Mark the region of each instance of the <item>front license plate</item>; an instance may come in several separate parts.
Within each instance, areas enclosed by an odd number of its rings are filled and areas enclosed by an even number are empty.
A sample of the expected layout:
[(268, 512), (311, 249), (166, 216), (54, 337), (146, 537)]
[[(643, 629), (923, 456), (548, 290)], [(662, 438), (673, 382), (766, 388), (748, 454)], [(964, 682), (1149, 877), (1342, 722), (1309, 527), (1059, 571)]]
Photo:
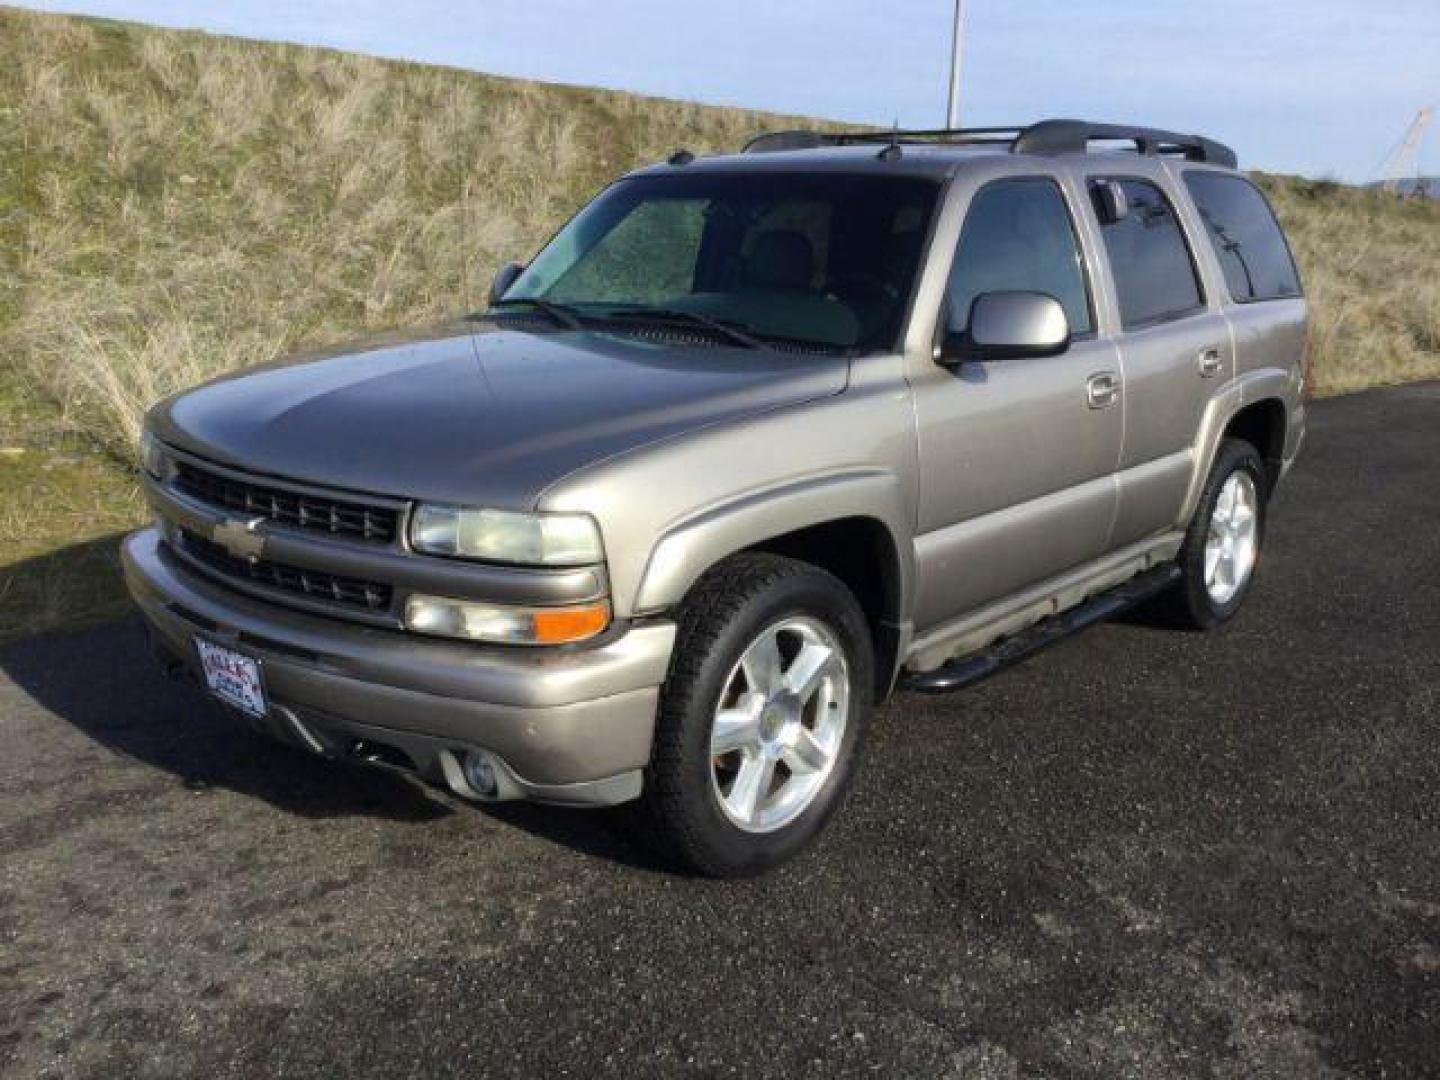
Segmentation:
[(267, 710), (259, 662), (233, 650), (196, 637), (195, 642), (208, 689), (219, 699), (254, 717), (263, 717)]

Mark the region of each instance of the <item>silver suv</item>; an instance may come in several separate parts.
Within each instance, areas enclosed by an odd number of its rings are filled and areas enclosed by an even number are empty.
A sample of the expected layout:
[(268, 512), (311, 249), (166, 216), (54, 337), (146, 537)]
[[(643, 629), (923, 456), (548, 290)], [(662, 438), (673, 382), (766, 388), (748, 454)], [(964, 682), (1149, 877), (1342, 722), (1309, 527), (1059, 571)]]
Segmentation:
[(618, 180), (586, 207), (526, 266), (501, 271), (487, 312), (409, 339), (232, 375), (164, 402), (151, 412), (141, 457), (156, 524), (127, 539), (124, 572), (161, 657), (267, 733), (318, 755), (400, 766), (470, 799), (635, 806), (650, 838), (682, 863), (716, 876), (754, 872), (792, 855), (820, 831), (850, 781), (871, 706), (897, 688), (954, 691), (1064, 634), (1144, 599), (1197, 628), (1228, 620), (1252, 586), (1270, 495), (1300, 447), (1306, 310), (1293, 260), (1267, 203), (1220, 143), (1165, 131), (1049, 120), (1023, 129), (762, 136), (739, 154), (698, 160), (687, 152)]

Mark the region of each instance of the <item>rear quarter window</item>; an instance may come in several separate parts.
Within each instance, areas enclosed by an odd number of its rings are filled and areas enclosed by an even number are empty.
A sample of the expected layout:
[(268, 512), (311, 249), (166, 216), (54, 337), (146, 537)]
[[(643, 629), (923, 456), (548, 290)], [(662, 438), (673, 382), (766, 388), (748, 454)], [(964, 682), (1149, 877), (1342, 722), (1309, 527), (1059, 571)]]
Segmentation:
[(1272, 210), (1263, 195), (1248, 180), (1226, 174), (1192, 171), (1185, 174), (1184, 181), (1204, 222), (1213, 249), (1221, 265), (1230, 295), (1236, 302), (1247, 302), (1296, 297), (1301, 295), (1300, 281), (1291, 253)]

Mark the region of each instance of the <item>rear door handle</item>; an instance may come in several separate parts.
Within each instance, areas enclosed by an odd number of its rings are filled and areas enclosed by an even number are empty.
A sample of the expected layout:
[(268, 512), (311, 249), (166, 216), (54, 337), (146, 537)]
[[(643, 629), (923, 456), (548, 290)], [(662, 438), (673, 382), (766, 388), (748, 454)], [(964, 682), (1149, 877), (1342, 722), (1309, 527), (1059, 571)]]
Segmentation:
[(1087, 405), (1093, 409), (1101, 409), (1113, 405), (1120, 397), (1120, 383), (1116, 372), (1102, 371), (1091, 375), (1087, 380), (1086, 387)]
[(1199, 372), (1202, 378), (1214, 377), (1222, 372), (1224, 365), (1223, 359), (1220, 349), (1216, 347), (1209, 347), (1200, 351), (1198, 355), (1198, 364)]

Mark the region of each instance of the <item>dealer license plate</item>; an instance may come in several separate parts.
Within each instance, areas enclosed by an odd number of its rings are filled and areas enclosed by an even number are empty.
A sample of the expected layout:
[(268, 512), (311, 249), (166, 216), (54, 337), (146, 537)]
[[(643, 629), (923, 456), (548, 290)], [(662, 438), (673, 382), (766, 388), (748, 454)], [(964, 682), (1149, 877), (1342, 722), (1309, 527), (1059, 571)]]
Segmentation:
[(263, 717), (267, 710), (259, 662), (236, 651), (196, 637), (195, 642), (208, 689), (220, 700), (254, 717)]

